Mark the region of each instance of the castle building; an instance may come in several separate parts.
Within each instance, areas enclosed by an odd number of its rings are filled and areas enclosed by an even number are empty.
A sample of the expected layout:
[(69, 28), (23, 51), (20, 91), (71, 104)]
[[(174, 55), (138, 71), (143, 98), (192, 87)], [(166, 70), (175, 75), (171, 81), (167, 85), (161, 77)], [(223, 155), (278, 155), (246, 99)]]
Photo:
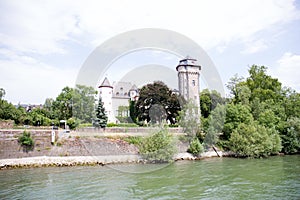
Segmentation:
[(129, 111), (129, 100), (134, 101), (138, 100), (138, 89), (136, 85), (132, 84), (129, 82), (115, 82), (111, 85), (106, 77), (101, 85), (99, 86), (100, 90), (99, 95), (102, 99), (104, 106), (106, 113), (107, 111), (108, 118), (108, 122), (111, 123), (118, 123), (119, 121), (118, 117), (128, 117), (130, 116)]
[[(102, 83), (99, 87), (99, 95), (102, 99), (106, 113), (107, 113), (109, 123), (119, 123), (118, 117), (129, 117), (129, 101), (137, 101), (139, 96), (139, 91), (136, 85), (129, 82), (116, 82), (111, 85), (106, 77)], [(196, 59), (191, 58), (187, 56), (187, 57), (179, 61), (179, 63), (176, 68), (178, 75), (178, 90), (174, 89), (173, 92), (179, 94), (183, 96), (185, 100), (192, 100), (197, 106), (200, 111), (200, 101), (199, 94), (200, 90), (199, 86), (199, 82), (201, 66), (196, 64)]]

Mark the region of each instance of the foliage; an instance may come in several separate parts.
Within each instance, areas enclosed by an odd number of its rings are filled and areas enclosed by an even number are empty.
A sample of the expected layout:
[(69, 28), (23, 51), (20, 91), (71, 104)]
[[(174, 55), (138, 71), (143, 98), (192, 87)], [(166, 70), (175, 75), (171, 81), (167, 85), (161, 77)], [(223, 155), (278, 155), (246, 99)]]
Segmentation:
[(300, 118), (293, 117), (293, 118), (288, 119), (285, 125), (285, 127), (281, 134), (282, 143), (283, 147), (283, 152), (288, 153), (293, 153), (300, 152)]
[(66, 87), (62, 89), (62, 91), (56, 98), (52, 105), (55, 118), (60, 119), (68, 119), (72, 117), (72, 98), (74, 94), (74, 89), (69, 87)]
[(25, 150), (32, 150), (34, 146), (34, 141), (31, 136), (30, 132), (24, 131), (23, 130), (23, 134), (18, 138), (18, 142), (23, 146), (27, 149)]
[(173, 157), (176, 152), (176, 149), (173, 136), (169, 133), (168, 133), (167, 129), (160, 129), (155, 133), (148, 137), (143, 138), (139, 145), (139, 151), (143, 158), (148, 161), (151, 162), (171, 162)]
[(143, 138), (140, 136), (127, 136), (129, 137), (125, 137), (122, 139), (130, 144), (137, 145), (138, 147), (141, 143)]
[(224, 126), (225, 119), (226, 115), (226, 107), (227, 106), (218, 104), (216, 108), (211, 112), (211, 114), (204, 123), (208, 123), (204, 126), (206, 126), (204, 130), (206, 134), (205, 133), (205, 138), (204, 140), (205, 144), (209, 145), (209, 146), (213, 145), (217, 143), (219, 138), (218, 135), (222, 133)]
[(67, 124), (71, 130), (74, 130), (79, 126), (80, 122), (78, 119), (74, 118), (70, 118), (67, 120)]
[(197, 156), (204, 151), (204, 149), (203, 145), (202, 145), (197, 137), (195, 137), (191, 142), (189, 148), (188, 147), (188, 152), (196, 156)]
[(131, 101), (130, 99), (129, 104), (129, 111), (130, 117), (132, 121), (132, 122), (137, 123), (138, 112), (137, 109), (136, 104), (135, 106), (136, 102), (135, 101)]
[(91, 122), (92, 119), (95, 115), (95, 108), (94, 110), (95, 104), (95, 96), (98, 92), (92, 87), (90, 87), (82, 85), (76, 85), (76, 86), (73, 93), (72, 100), (72, 113), (75, 118), (79, 119), (83, 122), (86, 123)]
[(6, 93), (4, 89), (2, 88), (0, 88), (0, 99), (1, 101), (4, 97)]
[(101, 98), (99, 98), (98, 105), (96, 109), (96, 118), (93, 125), (96, 127), (98, 127), (105, 128), (107, 125), (107, 121), (108, 119), (105, 112), (105, 107), (104, 109), (103, 103)]
[(207, 89), (204, 89), (200, 94), (200, 105), (201, 115), (205, 118), (206, 118), (210, 115), (211, 111), (215, 109), (216, 108), (218, 104), (225, 104), (225, 99), (221, 97), (221, 96), (217, 91), (213, 90), (211, 92)]
[(241, 123), (232, 133), (229, 141), (230, 149), (236, 153), (240, 156), (247, 157), (265, 157), (277, 153), (281, 150), (281, 141), (279, 135), (276, 130), (271, 128), (267, 128), (261, 125), (255, 124), (249, 124)]
[(257, 98), (262, 102), (268, 99), (272, 99), (276, 101), (280, 100), (282, 96), (281, 95), (281, 83), (276, 79), (266, 74), (267, 67), (263, 66), (252, 65), (248, 72), (249, 72), (249, 76), (246, 80), (246, 84), (249, 88), (251, 92), (251, 95), (250, 100)]
[(193, 101), (189, 101), (184, 107), (182, 111), (180, 111), (180, 118), (179, 125), (184, 128), (183, 129), (184, 133), (186, 133), (189, 138), (190, 136), (190, 139), (194, 138), (199, 130), (200, 132), (200, 119), (199, 110), (197, 106), (197, 105), (194, 104)]
[[(142, 87), (139, 94), (139, 98), (135, 106), (137, 114), (138, 121), (145, 121), (153, 123), (160, 123), (165, 120), (169, 120), (171, 124), (176, 124), (176, 118), (178, 117), (178, 113), (181, 109), (180, 102), (180, 97), (172, 92), (172, 90), (167, 87), (163, 82), (158, 81), (151, 84), (148, 84)], [(131, 116), (134, 121), (135, 119), (135, 113), (131, 106)]]
[(236, 104), (231, 103), (226, 105), (226, 113), (225, 122), (223, 130), (223, 139), (228, 140), (232, 131), (238, 127), (238, 125), (242, 123), (249, 124), (253, 121), (253, 118), (249, 107), (241, 104), (240, 103)]

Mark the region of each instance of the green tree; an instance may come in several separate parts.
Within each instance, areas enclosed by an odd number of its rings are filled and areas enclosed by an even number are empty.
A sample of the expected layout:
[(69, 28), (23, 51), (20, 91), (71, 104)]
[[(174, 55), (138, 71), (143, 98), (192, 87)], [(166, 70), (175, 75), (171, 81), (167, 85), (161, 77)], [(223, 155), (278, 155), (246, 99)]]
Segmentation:
[(6, 93), (4, 89), (2, 88), (0, 88), (0, 100), (2, 100), (2, 97), (3, 99)]
[(104, 128), (107, 126), (107, 119), (108, 119), (105, 112), (105, 107), (104, 109), (103, 103), (101, 98), (99, 98), (98, 105), (96, 109), (96, 119), (95, 119), (93, 124), (95, 127), (99, 127)]
[(172, 124), (176, 124), (176, 118), (178, 117), (178, 113), (181, 109), (180, 101), (180, 97), (172, 92), (172, 90), (167, 87), (162, 81), (157, 81), (151, 84), (148, 84), (142, 87), (139, 94), (140, 95), (136, 105), (137, 116), (139, 121), (145, 121), (154, 123), (161, 122), (160, 120), (168, 120)]
[(238, 155), (244, 157), (265, 157), (277, 153), (281, 150), (281, 141), (279, 135), (276, 130), (271, 128), (267, 128), (261, 125), (255, 124), (248, 124), (240, 123), (237, 128), (233, 130), (229, 141), (230, 149)]
[(72, 113), (75, 118), (79, 119), (84, 123), (92, 122), (91, 121), (92, 119), (95, 115), (95, 96), (98, 92), (92, 87), (81, 85), (76, 85), (73, 95), (72, 100)]
[(283, 152), (286, 153), (293, 153), (300, 152), (300, 118), (293, 117), (289, 119), (288, 119), (285, 125), (285, 127), (281, 134), (282, 143), (283, 147)]
[(67, 120), (68, 119), (72, 117), (72, 98), (74, 94), (74, 89), (69, 87), (65, 87), (61, 90), (63, 91), (58, 95), (53, 103), (53, 109), (55, 117), (56, 118), (60, 120), (63, 119)]
[(218, 104), (225, 104), (225, 100), (216, 90), (212, 90), (211, 93), (208, 89), (204, 89), (200, 94), (200, 103), (201, 117), (202, 115), (205, 119), (206, 118), (210, 115), (211, 111), (215, 109), (216, 108)]
[(9, 120), (14, 120), (16, 124), (22, 123), (20, 121), (22, 117), (24, 110), (16, 108), (13, 104), (10, 103), (5, 100), (0, 100), (0, 119)]
[(228, 140), (230, 137), (230, 135), (234, 129), (236, 129), (241, 123), (248, 124), (252, 123), (253, 121), (253, 117), (248, 106), (243, 105), (239, 103), (240, 104), (235, 104), (231, 103), (226, 105), (226, 114), (224, 126), (223, 131), (222, 139)]
[(209, 146), (215, 145), (218, 141), (219, 140), (219, 136), (222, 132), (224, 128), (224, 124), (226, 115), (226, 107), (227, 106), (218, 104), (216, 108), (212, 111), (210, 116), (208, 118), (208, 125), (205, 131), (204, 129), (205, 135), (204, 143)]
[(130, 99), (129, 104), (129, 109), (130, 117), (132, 121), (132, 122), (137, 123), (138, 119), (137, 120), (138, 115), (137, 108), (135, 104), (137, 103), (135, 101), (131, 101)]
[(262, 102), (268, 99), (272, 99), (276, 101), (282, 100), (281, 90), (282, 92), (281, 83), (275, 78), (273, 78), (266, 73), (267, 67), (263, 66), (252, 65), (250, 69), (249, 70), (249, 75), (250, 75), (246, 80), (246, 84), (250, 90), (251, 94), (250, 101), (256, 98), (259, 98), (260, 102)]
[(198, 107), (192, 102), (194, 101), (190, 101), (184, 106), (182, 111), (180, 111), (180, 117), (179, 124), (183, 129), (184, 133), (186, 133), (190, 141), (194, 138), (195, 138), (198, 132), (200, 132), (200, 116)]

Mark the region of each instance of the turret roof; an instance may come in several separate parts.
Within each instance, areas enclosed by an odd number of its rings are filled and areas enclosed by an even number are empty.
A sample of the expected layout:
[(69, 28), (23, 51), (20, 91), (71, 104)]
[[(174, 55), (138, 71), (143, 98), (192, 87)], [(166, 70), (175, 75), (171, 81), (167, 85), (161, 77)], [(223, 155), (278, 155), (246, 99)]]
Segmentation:
[(99, 87), (99, 88), (104, 87), (108, 87), (113, 88), (110, 83), (107, 77), (105, 77), (104, 81), (102, 83)]

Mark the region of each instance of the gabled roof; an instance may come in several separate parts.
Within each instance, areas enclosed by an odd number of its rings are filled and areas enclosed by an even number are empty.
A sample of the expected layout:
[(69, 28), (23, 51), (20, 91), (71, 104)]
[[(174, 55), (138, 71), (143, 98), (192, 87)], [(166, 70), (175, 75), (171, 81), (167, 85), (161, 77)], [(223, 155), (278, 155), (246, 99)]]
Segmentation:
[(113, 88), (109, 82), (106, 76), (104, 80), (102, 83), (98, 88), (104, 87), (108, 87)]

